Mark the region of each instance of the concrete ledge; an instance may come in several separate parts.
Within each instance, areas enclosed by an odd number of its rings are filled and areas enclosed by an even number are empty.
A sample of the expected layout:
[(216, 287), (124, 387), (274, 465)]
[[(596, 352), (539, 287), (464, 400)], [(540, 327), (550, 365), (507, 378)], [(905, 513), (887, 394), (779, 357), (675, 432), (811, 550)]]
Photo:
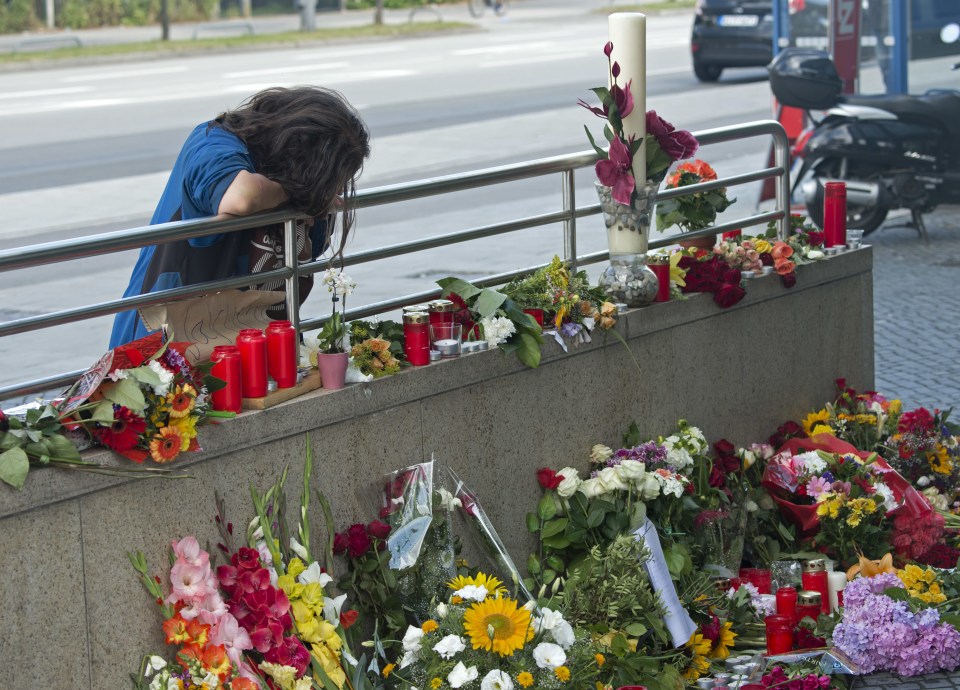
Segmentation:
[[(626, 313), (617, 325), (640, 368), (615, 336), (600, 337), (568, 353), (549, 341), (539, 370), (530, 370), (496, 350), (478, 353), (337, 391), (317, 391), (265, 411), (248, 413), (200, 432), (204, 451), (178, 463), (193, 479), (137, 480), (49, 470), (32, 471), (22, 493), (0, 486), (0, 581), (4, 582), (0, 605), (0, 672), (8, 688), (76, 688), (91, 680), (89, 687), (125, 686), (142, 653), (164, 651), (157, 614), (128, 564), (126, 552), (141, 548), (158, 574), (163, 574), (169, 541), (192, 533), (203, 543), (216, 544), (213, 492), (224, 496), (229, 519), (240, 525), (251, 517), (248, 486), (265, 487), (288, 465), (290, 486), (299, 486), (308, 431), (316, 465), (311, 485), (331, 498), (337, 529), (374, 515), (371, 481), (384, 473), (431, 456), (453, 467), (479, 496), (518, 563), (525, 560), (529, 546), (523, 518), (538, 493), (534, 470), (542, 465), (586, 467), (590, 447), (599, 441), (615, 446), (633, 420), (650, 436), (666, 432), (682, 417), (701, 427), (711, 441), (724, 436), (737, 444), (761, 440), (786, 419), (795, 418), (832, 397), (834, 377), (843, 376), (860, 389), (873, 385), (872, 253), (866, 248), (798, 269), (798, 285), (787, 291), (775, 276), (753, 280), (742, 303), (723, 311), (705, 294)], [(92, 452), (90, 460), (121, 463), (107, 452)], [(51, 644), (70, 653), (49, 655)], [(318, 525), (321, 517), (314, 504), (311, 515)]]

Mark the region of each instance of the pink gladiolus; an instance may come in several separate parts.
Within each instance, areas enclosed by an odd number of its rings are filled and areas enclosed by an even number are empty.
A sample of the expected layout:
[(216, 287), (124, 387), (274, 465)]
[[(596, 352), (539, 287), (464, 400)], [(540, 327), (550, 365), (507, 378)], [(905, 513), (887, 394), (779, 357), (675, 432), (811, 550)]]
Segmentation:
[(613, 199), (619, 203), (626, 205), (630, 205), (635, 186), (635, 182), (632, 172), (632, 155), (630, 149), (618, 138), (614, 138), (610, 144), (607, 160), (601, 160), (596, 163), (595, 172), (601, 184), (611, 187)]
[(304, 675), (311, 658), (310, 654), (297, 637), (287, 637), (269, 651), (265, 653), (264, 657), (266, 661), (296, 668), (298, 677)]
[(277, 621), (271, 621), (250, 631), (250, 639), (253, 647), (259, 652), (264, 654), (275, 647), (279, 643), (282, 638), (283, 628)]
[(234, 667), (240, 667), (242, 662), (242, 652), (251, 649), (253, 645), (247, 631), (241, 627), (235, 617), (226, 612), (212, 628), (210, 632), (211, 644), (224, 646)]
[(178, 542), (172, 542), (172, 548), (178, 560), (197, 566), (205, 566), (209, 564), (209, 556), (207, 552), (201, 549), (199, 544), (195, 537), (189, 536)]
[(212, 581), (209, 564), (205, 566), (198, 566), (179, 561), (173, 565), (170, 573), (171, 593), (166, 601), (173, 603), (184, 600), (190, 601), (201, 599), (209, 594)]

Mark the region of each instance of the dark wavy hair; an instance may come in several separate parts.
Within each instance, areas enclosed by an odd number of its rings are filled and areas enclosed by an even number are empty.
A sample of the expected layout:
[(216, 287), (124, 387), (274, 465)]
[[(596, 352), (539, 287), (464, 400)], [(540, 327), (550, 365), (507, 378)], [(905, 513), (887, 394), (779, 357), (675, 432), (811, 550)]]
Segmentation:
[(288, 195), (293, 209), (312, 216), (332, 215), (338, 195), (342, 200), (342, 235), (338, 254), (342, 254), (343, 248), (355, 220), (355, 181), (362, 169), (364, 161), (370, 155), (369, 130), (359, 114), (338, 91), (315, 86), (300, 86), (289, 88), (270, 88), (253, 95), (236, 109), (220, 114), (214, 121), (241, 139), (245, 144), (259, 173), (280, 184)]

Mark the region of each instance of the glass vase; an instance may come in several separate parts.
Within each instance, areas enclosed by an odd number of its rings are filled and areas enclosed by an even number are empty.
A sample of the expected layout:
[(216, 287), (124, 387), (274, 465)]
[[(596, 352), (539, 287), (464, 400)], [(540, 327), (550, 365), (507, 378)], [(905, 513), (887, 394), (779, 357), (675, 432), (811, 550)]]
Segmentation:
[(657, 182), (648, 180), (644, 187), (634, 194), (632, 204), (624, 205), (613, 199), (611, 188), (596, 182), (595, 183), (607, 232), (608, 247), (611, 255), (634, 255), (647, 253), (650, 230), (656, 202)]
[(748, 516), (746, 494), (740, 487), (735, 487), (729, 504), (718, 509), (702, 511), (695, 522), (703, 550), (704, 570), (716, 575), (728, 578), (738, 578), (743, 555), (746, 526)]
[(612, 302), (625, 304), (630, 308), (646, 306), (652, 303), (657, 296), (659, 284), (657, 276), (647, 264), (645, 254), (611, 254), (610, 263), (600, 276), (598, 282)]

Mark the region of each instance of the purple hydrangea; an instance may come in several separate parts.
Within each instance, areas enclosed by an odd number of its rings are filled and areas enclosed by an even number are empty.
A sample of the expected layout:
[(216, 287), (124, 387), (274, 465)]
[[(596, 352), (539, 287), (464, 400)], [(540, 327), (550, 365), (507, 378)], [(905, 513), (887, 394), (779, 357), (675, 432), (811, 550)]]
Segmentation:
[(889, 671), (906, 676), (953, 670), (960, 666), (960, 633), (952, 625), (941, 622), (937, 609), (923, 609), (915, 614), (905, 602), (895, 601), (882, 593), (889, 588), (903, 588), (903, 584), (895, 574), (882, 574), (872, 578), (860, 578), (850, 583), (845, 590), (843, 620), (834, 630), (833, 641), (836, 647), (851, 657), (860, 667), (861, 672)]

